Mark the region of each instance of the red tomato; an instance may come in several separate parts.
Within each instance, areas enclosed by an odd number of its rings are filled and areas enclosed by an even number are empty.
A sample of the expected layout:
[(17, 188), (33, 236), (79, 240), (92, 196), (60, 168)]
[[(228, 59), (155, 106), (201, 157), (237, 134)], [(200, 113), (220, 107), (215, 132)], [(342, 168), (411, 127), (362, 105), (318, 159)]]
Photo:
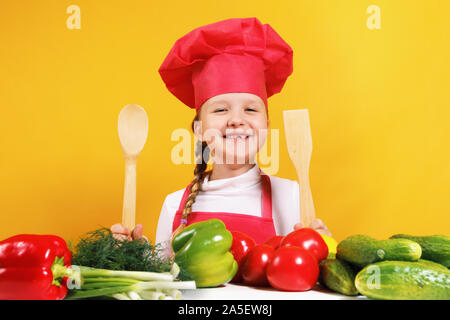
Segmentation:
[(278, 249), (282, 240), (283, 240), (284, 236), (282, 236), (276, 235), (278, 236), (274, 236), (268, 239), (268, 240), (264, 243), (269, 245), (273, 247), (275, 248), (273, 249)]
[(237, 283), (242, 282), (241, 269), (248, 251), (256, 245), (256, 242), (249, 236), (241, 232), (232, 231), (233, 238), (232, 245), (230, 251), (233, 255), (239, 267), (237, 273), (231, 281)]
[(320, 234), (314, 230), (309, 228), (303, 228), (294, 231), (285, 236), (285, 237), (281, 243), (281, 246), (295, 246), (303, 248), (313, 254), (319, 262), (322, 260), (327, 258), (328, 254), (328, 247), (326, 243)]
[(273, 247), (265, 244), (257, 245), (250, 249), (244, 262), (242, 269), (242, 277), (245, 284), (255, 286), (268, 286), (268, 282), (266, 276), (266, 268), (270, 261), (275, 251)]
[(315, 257), (303, 248), (291, 246), (292, 247), (280, 247), (274, 254), (269, 264), (268, 264), (266, 272), (267, 278), (271, 286), (279, 290), (286, 291), (306, 291), (311, 289), (317, 282), (319, 275), (319, 266)]

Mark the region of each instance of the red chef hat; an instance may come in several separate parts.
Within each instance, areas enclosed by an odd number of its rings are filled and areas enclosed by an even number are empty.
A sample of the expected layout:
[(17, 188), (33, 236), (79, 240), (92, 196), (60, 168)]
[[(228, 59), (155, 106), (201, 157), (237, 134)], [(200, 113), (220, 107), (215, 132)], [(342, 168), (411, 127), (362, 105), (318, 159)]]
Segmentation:
[(267, 24), (263, 25), (257, 18), (235, 18), (214, 23), (195, 29), (176, 41), (173, 47), (161, 65), (159, 72), (169, 91), (173, 93), (178, 99), (191, 108), (199, 109), (204, 102), (210, 98), (220, 94), (235, 92), (251, 93), (260, 97), (267, 104), (267, 98), (276, 93), (280, 92), (287, 78), (293, 71), (292, 62), (293, 52), (289, 45)]

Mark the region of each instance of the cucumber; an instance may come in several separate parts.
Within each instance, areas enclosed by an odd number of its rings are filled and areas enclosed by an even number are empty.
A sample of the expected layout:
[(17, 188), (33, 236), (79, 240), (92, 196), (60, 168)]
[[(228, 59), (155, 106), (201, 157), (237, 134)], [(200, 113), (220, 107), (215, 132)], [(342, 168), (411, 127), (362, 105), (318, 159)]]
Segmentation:
[(406, 261), (384, 261), (368, 265), (356, 275), (355, 281), (355, 285), (357, 289), (361, 294), (373, 299), (394, 300), (450, 300), (450, 271), (427, 261), (410, 262)]
[(391, 239), (408, 239), (417, 242), (421, 246), (422, 250), (422, 259), (430, 260), (441, 264), (450, 269), (450, 237), (442, 235), (422, 236), (414, 236), (403, 234), (398, 234), (391, 237)]
[(358, 292), (356, 288), (354, 283), (357, 272), (353, 270), (352, 266), (344, 261), (337, 259), (327, 259), (320, 262), (320, 273), (319, 282), (325, 287), (333, 291), (346, 295), (353, 296), (358, 295)]
[(425, 264), (426, 266), (430, 266), (435, 268), (439, 268), (442, 271), (448, 271), (448, 269), (444, 266), (441, 264), (428, 260), (423, 259), (419, 259), (417, 262)]
[(416, 261), (420, 258), (422, 253), (421, 246), (417, 243), (411, 240), (405, 239), (399, 239), (377, 240), (369, 236), (363, 235), (353, 235), (348, 237), (339, 243), (337, 249), (336, 257), (351, 263), (362, 268), (368, 265), (376, 262), (389, 260), (412, 261)]

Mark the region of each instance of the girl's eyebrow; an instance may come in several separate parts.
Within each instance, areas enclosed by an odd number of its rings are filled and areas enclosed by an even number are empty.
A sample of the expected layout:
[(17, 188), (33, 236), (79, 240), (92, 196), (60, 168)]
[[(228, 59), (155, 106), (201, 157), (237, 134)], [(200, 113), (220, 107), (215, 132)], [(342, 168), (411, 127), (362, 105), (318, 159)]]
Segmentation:
[(211, 106), (214, 106), (218, 104), (224, 104), (228, 105), (229, 103), (225, 100), (219, 100), (211, 102)]
[[(245, 100), (244, 101), (244, 105), (250, 105), (248, 104), (258, 105), (262, 105), (261, 102), (255, 99), (247, 99)], [(215, 106), (218, 104), (221, 105), (226, 104), (224, 105), (228, 105), (230, 104), (229, 101), (223, 100), (218, 100), (213, 102), (212, 102), (210, 106), (214, 107)]]

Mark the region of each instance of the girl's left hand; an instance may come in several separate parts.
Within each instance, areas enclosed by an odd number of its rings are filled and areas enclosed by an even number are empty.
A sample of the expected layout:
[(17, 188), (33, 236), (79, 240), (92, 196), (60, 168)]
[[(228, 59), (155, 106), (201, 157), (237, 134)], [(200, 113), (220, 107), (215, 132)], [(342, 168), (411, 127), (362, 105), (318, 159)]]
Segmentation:
[(147, 238), (143, 234), (143, 228), (142, 224), (140, 224), (136, 225), (134, 229), (130, 232), (130, 230), (126, 227), (119, 223), (113, 225), (110, 229), (113, 234), (113, 237), (117, 239), (122, 241), (124, 240), (128, 240), (130, 241), (142, 238), (149, 242)]
[[(323, 222), (319, 219), (314, 219), (314, 220), (309, 228), (310, 228), (318, 232), (318, 233), (326, 235), (331, 237), (332, 235), (331, 233)], [(301, 223), (298, 223), (294, 225), (294, 230), (300, 229), (304, 227), (303, 226)]]

